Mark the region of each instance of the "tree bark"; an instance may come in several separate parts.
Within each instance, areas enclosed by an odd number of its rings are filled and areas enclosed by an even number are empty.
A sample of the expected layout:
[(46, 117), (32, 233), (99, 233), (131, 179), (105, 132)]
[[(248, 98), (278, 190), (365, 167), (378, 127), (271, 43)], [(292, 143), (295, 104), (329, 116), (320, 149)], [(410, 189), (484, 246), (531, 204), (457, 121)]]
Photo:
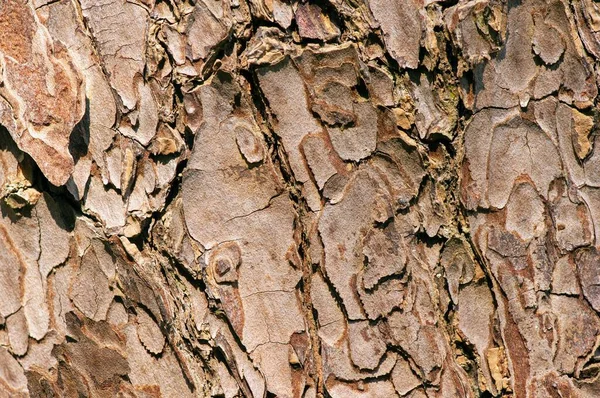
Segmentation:
[(0, 8), (0, 397), (193, 397), (600, 397), (600, 239), (600, 153), (595, 148), (598, 135), (597, 80), (600, 51), (600, 9), (593, 0), (439, 0), (2, 0)]

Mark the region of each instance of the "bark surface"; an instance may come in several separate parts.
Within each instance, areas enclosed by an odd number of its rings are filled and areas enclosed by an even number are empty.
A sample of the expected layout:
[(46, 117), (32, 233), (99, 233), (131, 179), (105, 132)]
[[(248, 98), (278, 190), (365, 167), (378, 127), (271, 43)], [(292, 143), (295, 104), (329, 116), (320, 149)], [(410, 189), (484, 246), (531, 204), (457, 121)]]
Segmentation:
[(600, 166), (597, 99), (600, 52), (600, 8), (594, 0), (321, 0), (1, 0), (0, 11), (0, 397), (320, 397), (600, 397)]

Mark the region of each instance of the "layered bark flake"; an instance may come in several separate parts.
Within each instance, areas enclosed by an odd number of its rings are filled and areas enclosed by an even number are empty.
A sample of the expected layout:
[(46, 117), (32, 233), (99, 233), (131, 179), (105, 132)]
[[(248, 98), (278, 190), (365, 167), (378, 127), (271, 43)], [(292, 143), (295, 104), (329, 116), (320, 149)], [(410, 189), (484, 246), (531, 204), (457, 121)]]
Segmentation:
[(599, 397), (600, 393), (600, 167), (598, 123), (598, 67), (600, 60), (600, 8), (593, 0), (461, 0), (457, 1), (377, 0), (3, 0), (0, 11), (0, 397), (281, 397), (285, 398), (420, 397)]

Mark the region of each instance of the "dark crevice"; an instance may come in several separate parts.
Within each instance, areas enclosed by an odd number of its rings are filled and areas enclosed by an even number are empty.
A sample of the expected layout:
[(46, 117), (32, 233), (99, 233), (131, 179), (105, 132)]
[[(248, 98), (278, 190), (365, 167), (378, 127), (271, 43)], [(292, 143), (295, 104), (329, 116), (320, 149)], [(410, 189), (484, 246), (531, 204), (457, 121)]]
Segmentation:
[(313, 357), (316, 368), (316, 387), (318, 395), (323, 395), (324, 385), (321, 354), (320, 349), (320, 340), (317, 334), (317, 322), (313, 315), (313, 306), (310, 297), (312, 274), (312, 265), (309, 253), (310, 247), (309, 236), (309, 227), (305, 222), (306, 217), (311, 211), (306, 200), (302, 194), (302, 186), (296, 179), (289, 163), (289, 159), (283, 144), (272, 126), (273, 115), (269, 111), (268, 101), (261, 91), (255, 72), (252, 70), (246, 73), (242, 73), (247, 79), (250, 84), (251, 96), (254, 106), (258, 111), (261, 118), (261, 126), (265, 129), (264, 136), (269, 148), (273, 163), (278, 167), (288, 192), (289, 197), (293, 204), (297, 214), (295, 224), (296, 231), (298, 235), (297, 247), (303, 273), (300, 291), (303, 297), (302, 303), (304, 316), (308, 325)]

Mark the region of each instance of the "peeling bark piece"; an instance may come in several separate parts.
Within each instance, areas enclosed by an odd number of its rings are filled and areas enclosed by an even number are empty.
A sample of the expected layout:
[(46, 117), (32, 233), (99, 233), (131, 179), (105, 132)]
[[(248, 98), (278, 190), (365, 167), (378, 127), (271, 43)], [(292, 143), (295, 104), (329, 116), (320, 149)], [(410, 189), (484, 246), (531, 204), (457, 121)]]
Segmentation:
[(429, 139), (436, 135), (442, 135), (452, 139), (458, 117), (457, 110), (458, 103), (456, 93), (447, 92), (443, 89), (437, 88), (432, 85), (426, 75), (422, 74), (418, 83), (413, 85), (412, 89), (416, 107), (415, 123), (421, 139)]
[(548, 65), (552, 65), (558, 62), (565, 50), (565, 42), (559, 31), (538, 19), (535, 22), (535, 31), (532, 42), (533, 46), (533, 51)]
[(100, 267), (100, 263), (93, 247), (91, 247), (85, 253), (82, 258), (79, 270), (71, 285), (69, 296), (77, 308), (86, 316), (96, 321), (105, 320), (110, 305), (113, 298), (113, 294), (110, 289), (108, 279)]
[(350, 354), (353, 364), (362, 369), (372, 370), (377, 367), (386, 351), (386, 344), (379, 333), (378, 329), (371, 327), (368, 321), (360, 321), (358, 322), (350, 322), (348, 325), (348, 334)]
[(275, 133), (280, 136), (287, 153), (291, 168), (299, 182), (306, 182), (309, 177), (301, 157), (299, 150), (300, 143), (305, 135), (320, 132), (321, 128), (308, 109), (308, 100), (302, 77), (289, 59), (286, 59), (276, 65), (262, 68), (257, 71), (260, 86), (270, 104), (272, 110), (277, 118), (277, 124), (275, 128)]
[(559, 343), (557, 347), (555, 362), (559, 370), (567, 374), (573, 372), (579, 359), (589, 354), (596, 342), (596, 338), (600, 330), (600, 322), (594, 312), (587, 306), (576, 298), (560, 296), (551, 296), (551, 303), (553, 310), (560, 314), (557, 318), (557, 323)]
[(9, 352), (4, 347), (0, 347), (0, 384), (8, 396), (22, 397), (29, 396), (28, 385), (27, 387), (28, 382), (23, 369), (17, 360), (11, 356)]
[(531, 50), (531, 39), (533, 31), (533, 18), (526, 7), (515, 7), (509, 9), (507, 17), (507, 30), (506, 41), (501, 51), (502, 56), (495, 59), (480, 69), (482, 75), (480, 80), (476, 80), (476, 86), (483, 88), (477, 97), (476, 108), (481, 109), (488, 106), (495, 106), (506, 108), (517, 105), (520, 98), (527, 96), (528, 87), (536, 75), (537, 70)]
[(446, 351), (438, 331), (433, 325), (422, 325), (418, 318), (414, 315), (410, 313), (402, 313), (398, 311), (394, 311), (388, 318), (387, 323), (390, 333), (390, 339), (395, 345), (399, 345), (402, 349), (406, 351), (415, 362), (427, 380), (437, 383), (439, 381), (440, 371)]
[(368, 319), (372, 320), (376, 320), (380, 318), (385, 317), (394, 310), (406, 304), (406, 299), (408, 287), (405, 278), (399, 279), (397, 277), (383, 281), (372, 290), (368, 291), (360, 286), (362, 281), (360, 272), (357, 279), (357, 290), (362, 304)]
[(596, 311), (600, 311), (600, 274), (598, 271), (598, 266), (600, 263), (600, 256), (596, 248), (592, 247), (578, 250), (575, 259), (579, 275), (579, 279), (583, 290), (584, 295)]
[(334, 163), (335, 155), (332, 150), (331, 146), (321, 135), (312, 135), (305, 137), (302, 143), (302, 150), (319, 189), (323, 189), (326, 183), (331, 177), (337, 173), (337, 169)]
[(579, 247), (587, 246), (592, 243), (593, 237), (593, 232), (590, 228), (592, 227), (592, 219), (586, 206), (581, 203), (577, 204), (573, 203), (566, 197), (562, 197), (558, 202), (553, 213), (556, 227), (556, 238), (561, 249), (571, 251)]
[(391, 379), (393, 383), (394, 387), (396, 391), (400, 396), (404, 396), (422, 384), (412, 371), (408, 361), (403, 358), (398, 358), (395, 366), (391, 374)]
[[(118, 145), (114, 145), (107, 150), (104, 156), (107, 169), (108, 178), (111, 184), (116, 188), (120, 190), (121, 188), (121, 178), (123, 174), (123, 169), (124, 167), (123, 162), (123, 149)], [(126, 189), (130, 189), (127, 186)]]
[(54, 267), (66, 261), (69, 254), (70, 231), (72, 230), (70, 209), (66, 209), (60, 206), (59, 202), (55, 201), (50, 195), (44, 194), (39, 206), (35, 206), (40, 222), (40, 258), (38, 259), (39, 269), (44, 280)]
[[(235, 169), (233, 169), (230, 177), (226, 179), (221, 178), (220, 173), (211, 173), (200, 171), (191, 171), (186, 176), (186, 182), (184, 186), (184, 209), (191, 235), (205, 246), (210, 247), (216, 244), (213, 232), (217, 232), (220, 224), (225, 221), (238, 219), (268, 207), (271, 199), (278, 195), (278, 187), (276, 182), (265, 178), (263, 171), (270, 172), (265, 165), (265, 170), (240, 170), (240, 174), (235, 173)], [(200, 227), (200, 219), (195, 220), (192, 215), (200, 210), (197, 205), (207, 206), (214, 204), (215, 207), (204, 218), (204, 226)], [(222, 202), (221, 198), (215, 195), (215, 192), (221, 192), (230, 190), (228, 201)], [(194, 187), (205, 187), (210, 187), (210, 190), (195, 191)], [(200, 202), (192, 203), (192, 197), (196, 198)]]
[(121, 128), (120, 130), (122, 134), (138, 141), (146, 147), (155, 135), (159, 120), (158, 115), (158, 107), (154, 99), (150, 86), (144, 83), (140, 80), (137, 85), (137, 95), (139, 98), (139, 114), (137, 117), (137, 126), (134, 128)]
[[(4, 229), (8, 237), (6, 244), (8, 249), (14, 253), (20, 274), (16, 279), (6, 281), (18, 285), (14, 288), (19, 290), (19, 301), (26, 319), (27, 329), (30, 336), (38, 340), (42, 339), (48, 330), (50, 317), (45, 285), (45, 278), (40, 271), (39, 261), (41, 256), (41, 243), (40, 239), (41, 223), (36, 207), (27, 216), (11, 213), (5, 208), (1, 211), (5, 216), (0, 221), (0, 228)], [(15, 293), (12, 287), (7, 289), (9, 306), (11, 305), (11, 289)], [(10, 276), (10, 271), (6, 276)]]
[(342, 337), (346, 328), (346, 323), (343, 314), (331, 293), (328, 284), (320, 274), (314, 274), (312, 279), (311, 294), (314, 306), (318, 315), (317, 319), (319, 323), (319, 327), (318, 334), (325, 344), (331, 346), (335, 346)]
[(22, 298), (24, 311), (30, 336), (37, 340), (41, 340), (46, 334), (48, 330), (50, 319), (49, 309), (47, 301), (46, 290), (37, 263), (30, 263), (25, 270), (24, 275), (23, 294)]
[(114, 253), (111, 252), (109, 248), (109, 243), (97, 238), (93, 238), (90, 242), (89, 248), (91, 248), (94, 252), (94, 257), (98, 260), (98, 264), (100, 268), (106, 277), (110, 280), (114, 279), (116, 272), (117, 262), (114, 256)]
[(461, 291), (458, 300), (458, 304), (459, 328), (476, 348), (478, 355), (481, 360), (482, 371), (486, 379), (486, 382), (492, 393), (496, 393), (493, 379), (486, 361), (486, 352), (492, 343), (492, 336), (494, 309), (494, 304), (491, 292), (486, 285), (475, 285), (471, 284), (464, 287)]
[(230, 12), (228, 5), (225, 3), (217, 3), (206, 1), (198, 1), (190, 16), (186, 34), (187, 40), (186, 55), (193, 61), (206, 59), (211, 51), (213, 51), (221, 41), (225, 40), (231, 27)]
[(393, 106), (395, 103), (394, 95), (395, 85), (393, 76), (385, 69), (381, 67), (373, 65), (369, 65), (369, 84), (368, 86), (369, 92), (372, 97), (375, 104), (381, 106)]
[(336, 151), (342, 159), (354, 161), (358, 161), (367, 157), (375, 150), (377, 138), (377, 126), (378, 116), (376, 110), (371, 104), (365, 102), (354, 105), (354, 112), (356, 116), (356, 126), (344, 128), (331, 128), (328, 130), (331, 141)]
[(445, 212), (443, 203), (446, 196), (448, 195), (443, 187), (434, 185), (435, 184), (428, 180), (425, 184), (418, 202), (418, 209), (423, 219), (422, 224), (426, 234), (430, 237), (438, 235), (444, 225), (448, 223), (450, 216)]
[(379, 228), (369, 231), (363, 240), (363, 253), (366, 258), (367, 266), (362, 279), (365, 289), (371, 290), (384, 278), (403, 272), (407, 261), (406, 248), (403, 237), (397, 233), (393, 227), (387, 227), (383, 231)]
[(88, 22), (98, 44), (99, 55), (104, 60), (104, 67), (109, 73), (109, 83), (117, 93), (125, 110), (134, 110), (138, 102), (137, 83), (137, 76), (141, 76), (144, 66), (143, 53), (144, 55), (147, 11), (138, 5), (117, 0), (108, 1), (101, 5), (91, 0), (82, 0), (81, 5), (81, 12)]
[(407, 208), (414, 197), (418, 194), (421, 183), (426, 173), (418, 152), (414, 149), (408, 148), (399, 140), (394, 140), (378, 145), (379, 156), (374, 157), (372, 161), (375, 170), (377, 170), (383, 180), (387, 182), (393, 201), (394, 206), (403, 209)]
[[(536, 125), (522, 119), (514, 111), (484, 110), (475, 116), (465, 132), (465, 148), (469, 175), (465, 175), (463, 181), (463, 190), (468, 196), (464, 198), (468, 208), (491, 206), (500, 209), (506, 205), (516, 179), (522, 174), (528, 175), (536, 185), (537, 190), (542, 197), (547, 197), (549, 187), (552, 180), (561, 175), (561, 164), (557, 149), (550, 138)], [(543, 164), (532, 160), (542, 155), (548, 161)], [(491, 134), (480, 132), (491, 130)], [(488, 159), (496, 160), (490, 163)]]
[(574, 127), (573, 142), (573, 147), (578, 158), (582, 160), (592, 151), (592, 144), (589, 137), (594, 125), (594, 119), (585, 115), (574, 109), (572, 109), (572, 122)]
[(178, 198), (167, 210), (160, 222), (156, 224), (153, 230), (153, 240), (159, 249), (168, 252), (184, 265), (193, 275), (198, 275), (200, 271), (200, 267), (197, 259), (203, 253), (199, 245), (195, 244), (189, 235), (186, 228), (182, 206), (181, 198)]
[(29, 344), (29, 332), (27, 326), (27, 320), (24, 309), (20, 309), (6, 318), (6, 327), (8, 334), (8, 339), (12, 353), (18, 356), (22, 356), (27, 352)]
[(600, 54), (599, 49), (598, 30), (598, 6), (592, 1), (585, 0), (577, 2), (574, 6), (575, 16), (577, 24), (577, 30), (586, 49), (597, 58)]
[(419, 62), (419, 53), (421, 37), (423, 26), (419, 3), (412, 0), (406, 2), (402, 1), (395, 1), (391, 2), (382, 0), (369, 0), (369, 6), (374, 17), (379, 23), (384, 34), (384, 38), (388, 51), (398, 64), (402, 68), (416, 69)]
[[(127, 361), (124, 357), (118, 350), (101, 345), (74, 328), (81, 327), (71, 320), (71, 329), (79, 336), (76, 342), (64, 342), (55, 349), (58, 358), (69, 358), (69, 362), (62, 361), (62, 368), (58, 371), (68, 378), (69, 370), (76, 372), (79, 377), (86, 379), (86, 383), (91, 390), (101, 389), (104, 386), (118, 385), (118, 379), (122, 376), (127, 375), (130, 369)], [(108, 334), (108, 330), (104, 330), (104, 337)], [(122, 343), (117, 340), (117, 347)], [(93, 327), (96, 325), (91, 324), (87, 327)], [(69, 316), (76, 318), (72, 314)], [(116, 343), (113, 340), (112, 345)]]
[(489, 207), (487, 175), (489, 152), (493, 137), (491, 133), (483, 134), (481, 132), (489, 131), (490, 127), (500, 121), (506, 120), (510, 116), (503, 110), (489, 109), (485, 109), (476, 114), (471, 120), (466, 128), (464, 136), (465, 158), (462, 168), (462, 183), (461, 190), (463, 202), (468, 209), (475, 209), (479, 206), (485, 208)]
[(324, 88), (328, 82), (336, 82), (344, 86), (350, 87), (354, 87), (358, 82), (361, 66), (356, 44), (350, 43), (345, 43), (338, 45), (329, 45), (321, 48), (307, 49), (294, 59), (301, 74), (304, 79), (315, 83), (315, 86), (306, 87), (310, 90), (320, 87)]
[(121, 196), (112, 189), (104, 187), (98, 178), (92, 178), (85, 200), (85, 205), (87, 210), (96, 215), (105, 223), (106, 227), (113, 231), (123, 227), (125, 223), (125, 214), (126, 210)]
[(239, 336), (243, 335), (246, 322), (242, 299), (236, 286), (225, 285), (217, 287), (219, 298), (223, 309), (227, 315), (228, 320), (236, 334)]
[(552, 292), (556, 294), (576, 295), (579, 294), (580, 289), (578, 285), (577, 278), (576, 265), (571, 256), (564, 256), (556, 262), (552, 276)]
[[(559, 104), (556, 108), (556, 130), (558, 135), (560, 152), (566, 171), (568, 179), (580, 187), (585, 183), (595, 186), (596, 185), (592, 179), (587, 178), (586, 173), (586, 166), (592, 168), (592, 164), (587, 164), (581, 165), (577, 158), (575, 153), (572, 139), (574, 131), (572, 113), (572, 108), (564, 104)], [(552, 113), (552, 106), (550, 110)]]
[(260, 345), (268, 342), (284, 344), (288, 343), (291, 337), (294, 333), (303, 331), (304, 327), (304, 320), (294, 292), (270, 292), (260, 292), (252, 296), (242, 296), (246, 322), (244, 326), (243, 340), (250, 351)]
[(75, 167), (74, 173), (71, 179), (68, 180), (66, 185), (69, 192), (75, 200), (80, 200), (82, 199), (85, 188), (90, 176), (90, 172), (92, 164), (92, 161), (89, 157), (79, 160)]
[[(581, 190), (584, 191), (592, 187), (600, 187), (600, 179), (598, 173), (600, 169), (600, 153), (597, 151), (593, 151), (587, 160), (583, 163), (583, 172), (584, 176), (581, 182), (585, 182), (587, 186), (582, 188)], [(579, 177), (582, 170), (580, 166), (578, 167), (574, 165), (574, 173), (579, 172), (577, 176)], [(598, 143), (600, 143), (600, 141), (597, 136), (594, 141), (594, 147)], [(575, 158), (573, 162), (578, 162)]]
[(525, 268), (527, 266), (524, 259), (527, 255), (527, 244), (514, 234), (494, 228), (488, 236), (488, 248), (504, 257), (507, 257), (511, 259), (516, 268), (521, 269)]
[(185, 64), (185, 43), (186, 37), (182, 35), (173, 27), (169, 25), (165, 25), (163, 28), (164, 33), (168, 50), (172, 57), (175, 64), (179, 66)]
[(499, 48), (499, 41), (504, 39), (506, 24), (506, 16), (502, 3), (496, 3), (484, 0), (461, 3), (449, 8), (444, 14), (445, 23), (452, 34), (452, 38), (455, 44), (461, 48), (466, 61), (473, 66), (489, 59)]
[[(108, 371), (112, 370), (113, 374), (118, 374), (122, 372), (127, 375), (133, 385), (142, 391), (148, 391), (147, 394), (154, 394), (175, 395), (183, 397), (193, 397), (193, 394), (187, 385), (175, 355), (170, 351), (165, 351), (158, 360), (154, 359), (146, 350), (140, 342), (137, 336), (135, 325), (129, 324), (123, 331), (126, 341), (125, 341), (127, 360), (124, 364), (117, 357), (116, 366)], [(106, 355), (115, 355), (112, 353), (100, 353)], [(198, 376), (201, 377), (202, 373), (198, 369)]]
[(298, 26), (299, 33), (301, 37), (312, 39), (316, 39), (324, 41), (329, 41), (334, 39), (340, 35), (340, 30), (336, 25), (332, 23), (330, 19), (323, 11), (319, 5), (307, 3), (300, 3), (295, 13), (295, 19)]
[[(348, 314), (349, 320), (357, 320), (364, 319), (363, 310), (353, 286), (356, 275), (362, 264), (362, 256), (359, 256), (355, 249), (363, 238), (364, 230), (372, 221), (372, 211), (375, 206), (374, 198), (379, 194), (377, 181), (372, 178), (365, 170), (358, 171), (353, 180), (348, 184), (342, 200), (337, 204), (325, 207), (324, 211), (319, 223), (319, 229), (325, 249), (325, 260), (324, 267), (327, 277), (339, 293)], [(353, 217), (346, 217), (351, 213)]]
[(357, 116), (354, 111), (353, 100), (352, 102), (353, 94), (351, 88), (337, 81), (329, 81), (316, 90), (316, 98), (312, 106), (312, 110), (318, 114), (322, 121), (331, 126), (342, 126), (346, 127), (357, 122)]
[(293, 19), (293, 13), (291, 5), (286, 3), (281, 0), (273, 0), (273, 18), (282, 28), (286, 29), (290, 26)]
[(42, 194), (33, 188), (24, 187), (20, 184), (12, 185), (11, 183), (4, 186), (1, 198), (8, 206), (14, 210), (19, 211), (35, 205)]
[(323, 196), (332, 204), (336, 204), (341, 200), (343, 195), (343, 191), (349, 180), (349, 177), (344, 175), (339, 174), (335, 174), (328, 179), (324, 185), (323, 190)]
[(144, 311), (140, 310), (137, 316), (137, 331), (139, 339), (147, 350), (151, 353), (157, 355), (162, 352), (165, 343), (165, 339), (160, 329), (154, 320)]
[(459, 286), (471, 282), (475, 276), (475, 261), (468, 247), (468, 243), (458, 238), (454, 238), (447, 242), (441, 254), (440, 261), (440, 265), (444, 268), (450, 296), (454, 303), (458, 303), (459, 297)]
[[(268, 389), (280, 394), (291, 395), (294, 389), (289, 358), (289, 349), (286, 343), (290, 341), (292, 334), (302, 330), (304, 321), (294, 293), (278, 292), (272, 293), (267, 292), (247, 298), (245, 307), (247, 323), (244, 328), (243, 340), (252, 353), (251, 357), (258, 363), (265, 375)], [(273, 307), (271, 303), (279, 303)]]
[(5, 228), (0, 223), (0, 263), (4, 265), (0, 267), (0, 291), (3, 297), (0, 301), (0, 315), (4, 318), (16, 312), (21, 306), (21, 296), (22, 272), (26, 266), (23, 261), (17, 250), (11, 242), (10, 236)]
[[(122, 148), (122, 158), (123, 164), (119, 178), (120, 180), (119, 185), (123, 194), (122, 196), (124, 200), (128, 196), (132, 196), (132, 188), (137, 179), (136, 177), (138, 173), (138, 165), (136, 161), (136, 149), (132, 141), (124, 140), (124, 144)], [(141, 169), (142, 172), (146, 170)]]
[(150, 149), (153, 154), (166, 156), (173, 155), (180, 153), (185, 147), (184, 143), (178, 132), (167, 125), (161, 124), (155, 136), (149, 149)]
[(338, 343), (332, 346), (328, 343), (323, 345), (324, 378), (329, 379), (336, 378), (352, 382), (360, 382), (367, 378), (374, 378), (389, 375), (396, 361), (397, 355), (393, 352), (388, 352), (383, 360), (376, 370), (371, 371), (359, 369), (351, 362), (348, 341), (346, 337)]
[(82, 78), (71, 60), (65, 47), (59, 42), (54, 42), (46, 29), (40, 22), (30, 2), (12, 0), (3, 3), (0, 19), (0, 49), (3, 74), (3, 85), (0, 91), (0, 120), (7, 129), (21, 150), (31, 155), (50, 182), (55, 185), (64, 185), (74, 170), (74, 162), (69, 150), (69, 139), (74, 126), (82, 117), (85, 110)]
[(511, 194), (506, 206), (506, 221), (505, 226), (507, 231), (514, 234), (525, 242), (529, 242), (534, 238), (543, 236), (546, 232), (545, 219), (545, 212), (544, 205), (534, 187), (529, 184), (523, 183), (517, 185)]
[(107, 322), (114, 326), (119, 327), (126, 325), (128, 322), (128, 316), (127, 311), (123, 304), (114, 300), (111, 305), (107, 314)]
[[(537, 126), (532, 126), (517, 120), (516, 124), (510, 122), (506, 127), (501, 126), (494, 130), (494, 135), (490, 151), (490, 157), (499, 160), (489, 166), (489, 188), (488, 195), (492, 206), (498, 208), (504, 207), (515, 179), (519, 174), (524, 172), (532, 178), (542, 196), (547, 197), (548, 188), (551, 181), (560, 175), (561, 168), (557, 151), (552, 142)], [(532, 160), (543, 154), (549, 161), (541, 164)], [(552, 158), (547, 156), (553, 154)]]
[(289, 45), (283, 41), (284, 37), (283, 33), (278, 29), (274, 27), (268, 27), (262, 26), (258, 28), (256, 33), (250, 40), (241, 56), (241, 63), (244, 67), (252, 65), (275, 65), (282, 61), (290, 50)]

